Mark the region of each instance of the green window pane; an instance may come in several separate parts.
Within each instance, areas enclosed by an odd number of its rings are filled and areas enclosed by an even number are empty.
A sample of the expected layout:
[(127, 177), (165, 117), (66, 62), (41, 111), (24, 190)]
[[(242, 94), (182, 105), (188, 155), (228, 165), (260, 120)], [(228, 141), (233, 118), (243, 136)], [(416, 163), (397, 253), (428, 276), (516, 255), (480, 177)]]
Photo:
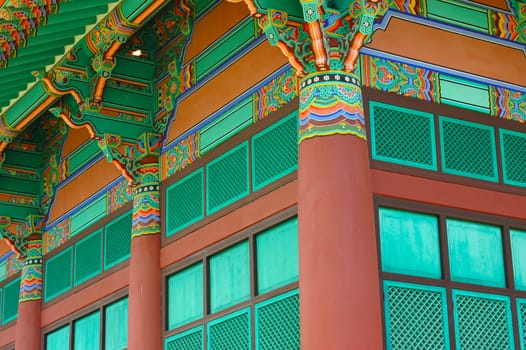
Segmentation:
[(128, 338), (128, 299), (126, 298), (108, 305), (105, 309), (105, 350), (122, 350), (127, 348)]
[(67, 325), (46, 335), (46, 349), (51, 350), (69, 350), (70, 338), (70, 329), (69, 325)]
[(250, 273), (249, 250), (249, 241), (245, 241), (212, 256), (209, 261), (210, 271), (210, 304), (211, 312), (216, 312), (227, 307), (243, 301), (250, 297)]
[(526, 231), (514, 230), (510, 230), (512, 254), (513, 268), (514, 276), (515, 288), (521, 290), (526, 290)]
[(256, 236), (257, 258), (257, 270), (258, 294), (262, 294), (284, 285), (298, 280), (298, 237), (297, 218), (294, 218), (260, 233)]
[(379, 215), (381, 257), (382, 271), (387, 272), (405, 274), (424, 277), (435, 278), (441, 278), (440, 244), (439, 243), (438, 220), (435, 216), (385, 208), (380, 208)]
[(94, 233), (84, 238), (75, 244), (74, 261), (74, 285), (76, 286), (100, 273), (102, 270), (102, 230), (99, 230)]
[(92, 350), (100, 348), (100, 313), (101, 312), (97, 311), (74, 322), (74, 350)]
[(5, 285), (3, 292), (2, 322), (3, 325), (17, 318), (18, 312), (19, 295), (20, 287), (20, 283), (21, 279), (19, 278)]
[(485, 285), (489, 286), (502, 287), (506, 286), (503, 257), (501, 231), (499, 227), (477, 223), (448, 219), (447, 222), (447, 229), (451, 279), (455, 281)]
[(168, 278), (168, 329), (173, 329), (184, 324), (203, 317), (203, 266), (201, 262), (178, 272)]

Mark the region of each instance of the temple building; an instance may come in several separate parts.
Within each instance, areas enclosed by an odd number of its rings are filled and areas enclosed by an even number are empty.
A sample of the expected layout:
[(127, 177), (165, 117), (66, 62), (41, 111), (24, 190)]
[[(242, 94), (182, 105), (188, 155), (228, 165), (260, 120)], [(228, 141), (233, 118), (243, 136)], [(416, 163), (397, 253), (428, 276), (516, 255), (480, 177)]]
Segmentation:
[(526, 350), (526, 8), (524, 0), (0, 0), (0, 319), (0, 350), (440, 350)]

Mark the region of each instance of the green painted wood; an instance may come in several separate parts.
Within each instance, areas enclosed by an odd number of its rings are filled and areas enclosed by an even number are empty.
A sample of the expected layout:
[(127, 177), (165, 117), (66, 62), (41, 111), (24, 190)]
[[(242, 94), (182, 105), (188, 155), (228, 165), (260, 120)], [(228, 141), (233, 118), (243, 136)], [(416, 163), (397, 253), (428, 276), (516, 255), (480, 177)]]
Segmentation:
[[(0, 282), (5, 280), (6, 279), (8, 274), (7, 265), (7, 260), (4, 260), (4, 261), (0, 263)], [(1, 297), (0, 295), (0, 299), (1, 301)]]
[(463, 79), (450, 76), (441, 73), (439, 77), (440, 95), (440, 102), (462, 108), (465, 108), (488, 114), (490, 111), (490, 102), (488, 86), (486, 85)]
[(449, 253), (451, 280), (455, 281), (503, 288), (506, 286), (501, 230), (499, 227), (490, 225), (453, 219), (447, 219), (447, 226), (448, 248)]
[[(16, 218), (22, 220), (31, 214), (40, 214), (40, 210), (38, 204), (30, 205), (25, 205), (17, 204), (6, 202), (0, 202), (0, 212), (9, 213), (12, 218)], [(4, 181), (1, 179), (0, 177), (0, 181)]]
[(499, 131), (501, 157), (502, 161), (503, 181), (504, 183), (515, 186), (526, 187), (526, 167), (523, 165), (526, 164), (526, 152), (523, 151), (526, 149), (526, 133), (521, 133), (509, 130), (501, 129)]
[(238, 104), (233, 108), (205, 127), (200, 130), (200, 154), (202, 155), (220, 144), (229, 138), (233, 136), (252, 124), (252, 97), (249, 97)]
[(512, 252), (513, 272), (514, 278), (515, 288), (521, 290), (526, 290), (526, 231), (518, 230), (514, 229), (510, 229), (510, 235)]
[(199, 17), (204, 14), (207, 10), (217, 3), (218, 3), (218, 0), (194, 0), (194, 2), (196, 5), (196, 16)]
[(17, 104), (8, 110), (5, 114), (5, 120), (9, 126), (13, 128), (17, 125), (35, 108), (39, 105), (49, 96), (40, 84), (37, 84), (22, 97)]
[(128, 259), (130, 255), (131, 247), (132, 214), (133, 212), (129, 211), (105, 226), (104, 233), (104, 270), (108, 269)]
[(270, 9), (275, 9), (287, 12), (290, 19), (303, 20), (303, 10), (301, 5), (298, 0), (290, 0), (286, 1), (280, 0), (254, 0), (254, 2), (257, 7), (261, 12), (266, 13)]
[(6, 324), (16, 319), (18, 314), (18, 305), (19, 299), (20, 283), (21, 279), (17, 278), (4, 286), (2, 296), (3, 296), (2, 309), (2, 325)]
[(39, 179), (33, 180), (21, 178), (0, 176), (0, 181), (2, 189), (2, 192), (7, 192), (16, 193), (22, 195), (35, 196), (39, 193), (40, 187), (40, 183)]
[(46, 302), (69, 290), (72, 285), (72, 256), (73, 254), (72, 247), (68, 247), (63, 251), (48, 259), (45, 264), (44, 277), (44, 301)]
[(210, 350), (222, 349), (235, 350), (250, 350), (252, 341), (251, 338), (251, 325), (250, 308), (245, 308), (209, 322), (207, 325), (207, 334), (208, 338), (207, 349)]
[(488, 11), (482, 8), (478, 7), (462, 2), (454, 0), (427, 0), (428, 17), (463, 27), (480, 31), (487, 33), (489, 28), (488, 19)]
[(79, 319), (74, 322), (74, 344), (73, 348), (76, 350), (92, 350), (99, 349), (100, 339), (101, 336), (100, 331), (100, 311), (97, 311), (87, 316), (83, 317)]
[(293, 218), (278, 225), (268, 229), (256, 236), (257, 280), (258, 294), (263, 294), (281, 286), (297, 281), (299, 276), (298, 237), (298, 226), (297, 218)]
[(46, 349), (59, 350), (69, 350), (70, 340), (70, 325), (65, 326), (60, 328), (54, 331), (47, 334), (45, 340)]
[(213, 313), (248, 299), (250, 296), (250, 274), (249, 245), (248, 241), (244, 241), (229, 248), (210, 257), (209, 262), (210, 300), (210, 311)]
[(74, 249), (74, 285), (76, 286), (92, 278), (102, 272), (102, 229), (100, 229), (76, 243)]
[(135, 57), (124, 56), (122, 55), (117, 55), (116, 59), (118, 63), (112, 72), (112, 77), (113, 77), (151, 84), (152, 78), (154, 74), (155, 66), (154, 62), (148, 61), (144, 59), (140, 59)]
[(204, 326), (199, 326), (180, 333), (174, 335), (166, 339), (164, 343), (165, 345), (165, 350), (204, 350)]
[(167, 314), (168, 318), (168, 329), (172, 330), (185, 324), (203, 317), (204, 312), (203, 303), (203, 267), (202, 263), (198, 263), (168, 277), (167, 283), (168, 285), (168, 296), (167, 298), (168, 310)]
[(195, 59), (195, 65), (196, 79), (199, 80), (207, 74), (240, 51), (256, 38), (256, 24), (253, 19), (249, 17), (243, 21), (215, 43), (208, 48)]
[(86, 228), (100, 219), (106, 216), (106, 194), (101, 195), (101, 196), (85, 207), (71, 216), (71, 235), (72, 237), (79, 233)]
[(100, 149), (96, 140), (90, 139), (78, 148), (72, 153), (68, 156), (69, 168), (69, 172), (70, 174), (74, 172), (90, 161), (101, 153)]
[(438, 218), (434, 216), (387, 208), (379, 208), (379, 222), (381, 257), (382, 271), (387, 272), (439, 279), (442, 276), (441, 267)]
[(104, 340), (105, 344), (105, 350), (122, 350), (127, 348), (128, 342), (128, 299), (124, 298), (107, 306), (105, 309), (105, 336)]
[(137, 17), (152, 3), (155, 2), (152, 0), (123, 0), (121, 4), (122, 13), (129, 21), (133, 21)]

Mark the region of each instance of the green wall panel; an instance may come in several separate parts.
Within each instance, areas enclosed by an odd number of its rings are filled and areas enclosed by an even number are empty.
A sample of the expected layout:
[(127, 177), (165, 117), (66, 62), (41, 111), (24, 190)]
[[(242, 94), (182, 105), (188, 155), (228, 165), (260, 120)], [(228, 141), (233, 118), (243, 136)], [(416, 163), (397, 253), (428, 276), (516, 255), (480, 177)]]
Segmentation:
[(210, 301), (210, 309), (212, 313), (246, 300), (250, 297), (250, 270), (249, 245), (248, 241), (244, 241), (229, 248), (210, 257), (209, 261)]
[(526, 299), (521, 298), (517, 298), (516, 301), (517, 303), (518, 321), (520, 348), (521, 350), (525, 350), (526, 348)]
[(17, 318), (18, 312), (19, 294), (20, 288), (20, 284), (21, 278), (16, 278), (18, 279), (12, 281), (5, 285), (3, 290), (2, 317), (2, 325), (12, 321)]
[(100, 229), (79, 241), (75, 244), (74, 253), (74, 285), (76, 286), (100, 273), (102, 270), (102, 229)]
[(450, 0), (427, 0), (428, 17), (460, 26), (484, 32), (488, 32), (488, 15), (487, 10), (460, 1)]
[[(490, 102), (488, 86), (463, 79), (441, 74), (439, 78), (440, 88), (440, 102), (446, 104), (452, 105), (457, 107), (469, 109), (484, 113), (490, 113)], [(434, 0), (438, 2), (440, 0)]]
[(200, 326), (175, 335), (166, 339), (165, 342), (165, 350), (204, 350), (204, 327)]
[(298, 225), (296, 217), (260, 233), (256, 236), (257, 280), (258, 294), (262, 294), (286, 284), (298, 281), (299, 273), (298, 242)]
[(511, 229), (510, 234), (512, 253), (513, 269), (515, 288), (521, 290), (526, 290), (526, 231), (517, 230)]
[(127, 348), (128, 338), (128, 299), (126, 298), (108, 305), (105, 309), (105, 350), (122, 350)]
[(68, 325), (47, 334), (45, 340), (46, 349), (51, 350), (69, 350), (70, 340), (70, 326)]
[(70, 289), (72, 285), (72, 247), (69, 247), (46, 261), (44, 275), (44, 301), (48, 301)]
[(129, 258), (131, 247), (132, 214), (132, 212), (130, 211), (106, 225), (104, 231), (104, 269), (108, 269)]
[(98, 311), (79, 319), (74, 322), (74, 350), (94, 350), (100, 348), (100, 312)]
[(450, 265), (451, 279), (454, 281), (478, 284), (497, 287), (506, 287), (501, 231), (500, 227), (452, 219), (447, 219), (447, 227), (448, 245)]
[(168, 277), (168, 296), (167, 300), (168, 306), (168, 330), (174, 329), (187, 323), (203, 317), (203, 268), (202, 263), (198, 263), (174, 274)]
[(86, 164), (96, 156), (100, 154), (101, 151), (96, 140), (91, 140), (91, 139), (85, 143), (77, 149), (68, 157), (69, 163), (69, 172), (70, 174), (74, 172)]
[(208, 323), (208, 350), (251, 350), (251, 335), (250, 308), (246, 308), (212, 321)]
[(379, 208), (379, 222), (382, 271), (387, 272), (405, 274), (424, 277), (435, 278), (441, 278), (441, 268), (439, 235), (438, 218), (435, 216), (422, 214), (399, 210), (384, 208)]
[(71, 216), (71, 236), (74, 236), (80, 232), (106, 215), (106, 193), (76, 213)]
[(503, 178), (504, 183), (517, 186), (526, 187), (526, 152), (523, 151), (526, 149), (526, 134), (503, 129), (500, 129), (500, 138)]

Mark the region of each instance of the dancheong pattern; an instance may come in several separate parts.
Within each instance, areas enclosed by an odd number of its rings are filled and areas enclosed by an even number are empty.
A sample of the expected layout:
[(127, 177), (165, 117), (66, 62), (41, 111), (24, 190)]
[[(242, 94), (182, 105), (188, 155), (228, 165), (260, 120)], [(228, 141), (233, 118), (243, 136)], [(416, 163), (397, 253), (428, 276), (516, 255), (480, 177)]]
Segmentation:
[(140, 178), (135, 190), (132, 220), (132, 237), (140, 237), (140, 236), (156, 234), (160, 233), (160, 206), (159, 183), (159, 167), (157, 163), (142, 165), (139, 170), (140, 174)]
[(297, 82), (298, 80), (294, 72), (294, 70), (290, 69), (273, 80), (269, 83), (259, 88), (253, 96), (257, 110), (253, 117), (259, 120), (263, 119), (297, 97)]
[(42, 298), (42, 240), (32, 240), (27, 243), (27, 254), (22, 271), (22, 276), (20, 288), (20, 294), (19, 298), (20, 302), (39, 300)]

